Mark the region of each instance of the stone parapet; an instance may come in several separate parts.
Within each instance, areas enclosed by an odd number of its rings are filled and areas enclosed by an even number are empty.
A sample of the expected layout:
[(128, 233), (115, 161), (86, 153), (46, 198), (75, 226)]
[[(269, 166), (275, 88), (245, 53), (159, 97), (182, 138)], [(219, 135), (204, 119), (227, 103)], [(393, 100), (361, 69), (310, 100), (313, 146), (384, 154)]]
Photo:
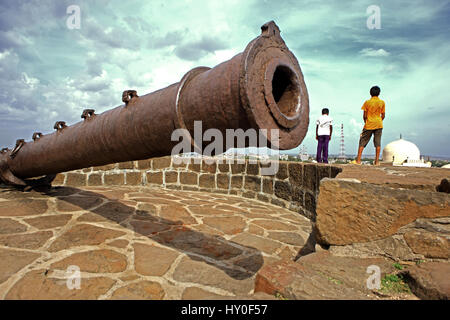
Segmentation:
[(342, 169), (332, 165), (295, 162), (278, 162), (278, 169), (275, 175), (262, 175), (261, 169), (269, 165), (258, 161), (243, 160), (232, 162), (216, 160), (210, 163), (203, 159), (197, 163), (192, 159), (187, 163), (177, 164), (173, 157), (165, 157), (119, 163), (62, 173), (58, 174), (52, 185), (71, 186), (99, 186), (128, 185), (136, 186), (140, 185), (159, 186), (170, 189), (219, 193), (235, 195), (267, 202), (299, 213), (315, 221), (315, 213), (320, 180), (324, 178), (334, 178)]

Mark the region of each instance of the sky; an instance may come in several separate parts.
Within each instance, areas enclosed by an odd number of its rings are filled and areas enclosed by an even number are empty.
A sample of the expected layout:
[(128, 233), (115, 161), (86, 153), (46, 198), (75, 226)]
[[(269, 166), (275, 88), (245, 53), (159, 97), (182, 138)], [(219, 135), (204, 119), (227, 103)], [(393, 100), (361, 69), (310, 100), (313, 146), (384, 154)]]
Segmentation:
[[(12, 147), (19, 138), (30, 140), (33, 132), (52, 133), (54, 121), (63, 120), (70, 124), (79, 122), (82, 109), (93, 108), (99, 113), (120, 105), (122, 91), (133, 87), (142, 95), (178, 82), (187, 71), (198, 66), (212, 67), (243, 51), (248, 43), (260, 33), (260, 26), (271, 19), (276, 22), (287, 45), (297, 58), (302, 69), (310, 100), (310, 126), (303, 143), (309, 153), (316, 153), (315, 122), (324, 107), (328, 107), (334, 122), (334, 133), (330, 145), (330, 153), (339, 154), (341, 122), (344, 126), (346, 154), (355, 154), (363, 123), (361, 106), (369, 96), (370, 86), (381, 86), (381, 98), (387, 103), (381, 147), (401, 136), (405, 139), (414, 142), (424, 155), (450, 157), (450, 88), (450, 1), (436, 0), (400, 1), (290, 0), (269, 1), (265, 0), (196, 0), (174, 1), (42, 0), (36, 1), (0, 0), (0, 147)], [(380, 8), (380, 29), (369, 29), (367, 8), (373, 4)], [(73, 14), (66, 9), (73, 4), (80, 8), (80, 29), (69, 29), (66, 22)], [(363, 154), (374, 154), (372, 141)]]

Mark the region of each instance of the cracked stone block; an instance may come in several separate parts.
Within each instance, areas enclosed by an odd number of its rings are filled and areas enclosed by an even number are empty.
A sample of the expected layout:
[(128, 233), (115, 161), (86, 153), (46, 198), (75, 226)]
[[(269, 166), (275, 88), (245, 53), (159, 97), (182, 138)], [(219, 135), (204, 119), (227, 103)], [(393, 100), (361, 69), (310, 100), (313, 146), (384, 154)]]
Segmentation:
[(152, 161), (152, 166), (153, 170), (163, 169), (166, 168), (170, 167), (171, 163), (171, 157), (163, 157), (159, 158), (153, 158)]
[(101, 204), (104, 200), (100, 197), (96, 197), (74, 196), (70, 196), (62, 198), (62, 197), (57, 200), (57, 212), (70, 212), (77, 211), (88, 210)]
[(134, 255), (135, 259), (134, 263), (136, 272), (145, 276), (161, 276), (165, 274), (178, 256), (179, 254), (178, 252), (160, 247), (141, 244), (137, 243), (133, 244), (134, 251)]
[(236, 216), (230, 217), (207, 217), (202, 220), (207, 225), (219, 230), (226, 234), (233, 235), (241, 232), (245, 229), (246, 224), (243, 218)]
[(180, 182), (181, 184), (190, 185), (197, 185), (197, 173), (189, 172), (180, 172)]
[(245, 176), (245, 181), (244, 188), (247, 190), (253, 191), (260, 192), (261, 188), (261, 179), (260, 177), (252, 176)]
[(32, 252), (7, 249), (0, 248), (0, 284), (4, 282), (9, 278), (25, 267), (33, 262), (41, 256), (41, 254)]
[(421, 254), (428, 258), (437, 258), (446, 259), (450, 258), (450, 241), (446, 238), (439, 235), (431, 232), (415, 231), (411, 230), (404, 234), (404, 238), (406, 242), (413, 252), (417, 254)]
[(165, 219), (167, 223), (181, 224), (188, 225), (192, 224), (196, 224), (197, 222), (190, 214), (185, 208), (179, 206), (173, 205), (165, 205), (161, 207), (161, 208), (159, 216), (164, 219)]
[(283, 180), (287, 178), (288, 176), (288, 165), (289, 164), (280, 162), (279, 165), (278, 170), (276, 174), (276, 178), (280, 180)]
[(32, 233), (24, 234), (8, 235), (4, 235), (0, 236), (0, 245), (7, 247), (10, 247), (26, 249), (37, 249), (43, 246), (53, 235), (53, 231), (39, 231)]
[(277, 249), (281, 247), (281, 244), (275, 241), (262, 237), (251, 234), (244, 233), (236, 236), (231, 239), (232, 241), (240, 244), (246, 246), (262, 251), (266, 253), (270, 254), (274, 253)]
[(142, 173), (140, 172), (127, 172), (126, 175), (126, 184), (129, 185), (141, 185), (142, 183)]
[(102, 181), (102, 174), (97, 173), (93, 173), (88, 176), (87, 186), (99, 186), (103, 184)]
[(202, 171), (205, 172), (213, 174), (216, 173), (217, 164), (215, 162), (211, 164), (206, 163), (204, 159), (202, 162)]
[(26, 216), (39, 215), (44, 213), (48, 210), (47, 201), (43, 200), (39, 200), (25, 199), (21, 200), (19, 199), (15, 201), (8, 201), (0, 202), (0, 216), (12, 216), (16, 217), (21, 216)]
[(311, 212), (315, 212), (316, 210), (316, 199), (314, 195), (309, 192), (304, 193), (304, 197), (305, 209)]
[(110, 164), (106, 165), (93, 167), (93, 170), (96, 171), (109, 171), (115, 169), (116, 165), (117, 164)]
[(230, 170), (230, 165), (227, 163), (219, 163), (218, 166), (219, 172), (226, 173), (228, 173)]
[(151, 160), (147, 159), (145, 160), (141, 160), (137, 161), (137, 169), (142, 170), (152, 169), (151, 168)]
[(168, 230), (170, 227), (170, 225), (166, 223), (161, 223), (156, 221), (154, 221), (153, 221), (131, 220), (130, 224), (135, 232), (139, 234), (144, 236), (148, 236), (159, 232)]
[(52, 244), (49, 249), (50, 252), (60, 251), (61, 250), (84, 245), (98, 245), (105, 242), (105, 240), (119, 237), (125, 234), (124, 232), (91, 225), (87, 224), (78, 224), (73, 227), (69, 230), (57, 238)]
[(55, 178), (52, 182), (52, 184), (53, 186), (58, 185), (63, 185), (65, 180), (65, 174), (63, 173), (58, 173)]
[[(123, 185), (124, 183), (124, 174), (122, 173), (118, 173), (116, 174), (105, 174), (104, 177), (104, 181), (105, 185), (110, 186), (119, 185)], [(67, 182), (66, 184), (68, 184)]]
[(298, 246), (303, 246), (305, 243), (305, 239), (302, 238), (298, 233), (288, 232), (269, 232), (269, 233), (268, 237), (275, 240), (291, 245)]
[(135, 209), (124, 204), (119, 201), (115, 201), (113, 202), (109, 202), (93, 210), (92, 212), (102, 217), (114, 222), (119, 223), (125, 220), (134, 213)]
[(232, 174), (245, 173), (246, 164), (244, 163), (231, 163), (230, 165)]
[(450, 211), (448, 206), (449, 200), (448, 195), (443, 193), (406, 189), (400, 189), (360, 182), (336, 179), (322, 179), (316, 210), (317, 218), (318, 242), (322, 244), (343, 245), (373, 241), (389, 237), (398, 232), (401, 227), (414, 222), (417, 218), (434, 218), (450, 216)]
[(209, 188), (215, 188), (215, 175), (211, 174), (201, 174), (199, 177), (199, 185), (200, 187)]
[(115, 290), (110, 299), (113, 300), (162, 300), (165, 296), (165, 292), (160, 284), (156, 282), (148, 281), (141, 281), (136, 283), (132, 283), (119, 288), (120, 289)]
[(382, 275), (393, 271), (392, 263), (388, 259), (378, 258), (371, 258), (363, 259), (355, 257), (335, 257), (325, 251), (310, 254), (300, 258), (298, 261), (294, 262), (290, 260), (281, 260), (263, 267), (258, 271), (255, 282), (255, 292), (264, 292), (270, 294), (274, 294), (278, 293), (289, 299), (353, 299), (357, 300), (366, 299), (374, 299), (375, 297), (366, 286), (366, 282), (368, 275), (366, 272), (368, 266), (373, 265), (378, 265), (382, 271)]
[(215, 298), (220, 299), (226, 299), (229, 297), (227, 296), (220, 295), (197, 287), (188, 287), (183, 291), (181, 300), (210, 300)]
[(164, 172), (165, 178), (165, 183), (177, 183), (178, 179), (178, 172), (176, 171), (166, 171)]
[(295, 225), (286, 223), (285, 222), (277, 221), (266, 219), (256, 219), (251, 222), (267, 230), (271, 230), (290, 231), (297, 230), (297, 228)]
[(122, 239), (118, 239), (120, 240), (114, 240), (108, 243), (109, 246), (111, 246), (119, 248), (124, 248), (128, 246), (129, 242), (129, 241)]
[(450, 300), (450, 262), (426, 262), (418, 265), (412, 266), (402, 273), (407, 277), (407, 281), (413, 293), (417, 295), (419, 298), (429, 300)]
[(315, 192), (318, 190), (317, 177), (317, 165), (311, 164), (305, 164), (303, 168), (304, 173), (303, 176), (303, 186), (310, 190), (310, 191)]
[(259, 164), (257, 163), (247, 163), (246, 171), (248, 175), (255, 175), (255, 176), (259, 175)]
[(188, 168), (188, 170), (195, 172), (198, 172), (198, 174), (201, 170), (201, 164), (199, 163), (192, 162), (194, 163), (189, 163)]
[(3, 234), (20, 233), (25, 231), (29, 228), (27, 226), (23, 224), (12, 219), (7, 218), (3, 218), (1, 219), (0, 220), (0, 235)]
[(127, 162), (122, 162), (118, 163), (118, 169), (132, 169), (134, 168), (134, 164), (133, 161), (125, 161)]
[(66, 185), (71, 186), (86, 186), (87, 179), (87, 175), (83, 173), (79, 173), (69, 172), (67, 174), (66, 181)]
[[(305, 193), (303, 189), (296, 186), (294, 186), (293, 189), (292, 198), (292, 202), (297, 205), (301, 207), (303, 207), (303, 205), (305, 197)], [(314, 205), (314, 209), (315, 211), (315, 207)], [(314, 201), (315, 203), (315, 198)]]
[(54, 269), (65, 270), (72, 265), (78, 266), (82, 272), (99, 273), (116, 273), (124, 271), (127, 266), (127, 257), (112, 250), (101, 249), (103, 250), (94, 250), (72, 254), (72, 255), (62, 260), (52, 264), (50, 268)]
[(239, 175), (237, 176), (232, 176), (231, 179), (231, 188), (234, 189), (241, 189), (243, 186), (243, 176), (239, 176)]
[(229, 176), (226, 174), (217, 174), (217, 187), (221, 189), (228, 189), (229, 187)]
[(274, 192), (276, 196), (285, 200), (289, 201), (291, 200), (292, 192), (292, 187), (288, 182), (282, 181), (275, 181), (274, 190)]
[[(194, 283), (198, 283), (212, 287), (220, 288), (236, 294), (248, 294), (253, 288), (253, 280), (250, 273), (246, 273), (240, 270), (228, 268), (217, 265), (213, 265), (209, 264), (205, 261), (195, 261), (189, 258), (184, 257), (177, 267), (173, 275), (174, 280), (181, 282)], [(196, 272), (192, 272), (192, 270), (196, 270)]]
[(262, 189), (263, 187), (263, 192), (267, 194), (273, 194), (273, 188), (274, 180), (271, 178), (263, 178), (263, 184)]
[(146, 174), (147, 178), (147, 183), (151, 184), (155, 184), (162, 185), (163, 181), (163, 173), (161, 172), (149, 172)]
[(293, 162), (295, 163), (289, 163), (289, 180), (291, 183), (291, 184), (299, 187), (302, 186), (303, 180), (303, 166), (301, 163), (297, 163)]
[(39, 270), (35, 270), (28, 273), (13, 286), (6, 296), (7, 301), (10, 299), (19, 300), (40, 299), (45, 300), (60, 300), (64, 299), (77, 300), (92, 300), (97, 299), (108, 291), (113, 286), (116, 281), (106, 277), (82, 278), (80, 284), (80, 289), (77, 290), (71, 289), (67, 286), (67, 280), (64, 278), (60, 279), (50, 277), (44, 269)]

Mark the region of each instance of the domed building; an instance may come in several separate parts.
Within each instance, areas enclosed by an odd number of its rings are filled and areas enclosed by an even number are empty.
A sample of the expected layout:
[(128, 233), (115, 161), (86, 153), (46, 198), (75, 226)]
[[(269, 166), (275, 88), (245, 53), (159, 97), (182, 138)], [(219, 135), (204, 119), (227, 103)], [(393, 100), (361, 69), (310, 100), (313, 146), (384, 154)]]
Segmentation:
[(424, 161), (420, 156), (420, 150), (414, 143), (404, 140), (400, 135), (400, 139), (392, 142), (387, 145), (383, 150), (382, 155), (383, 162), (391, 163), (395, 166), (409, 166), (426, 167), (430, 167), (432, 163), (424, 163)]
[(447, 164), (441, 167), (442, 168), (450, 169), (450, 164)]

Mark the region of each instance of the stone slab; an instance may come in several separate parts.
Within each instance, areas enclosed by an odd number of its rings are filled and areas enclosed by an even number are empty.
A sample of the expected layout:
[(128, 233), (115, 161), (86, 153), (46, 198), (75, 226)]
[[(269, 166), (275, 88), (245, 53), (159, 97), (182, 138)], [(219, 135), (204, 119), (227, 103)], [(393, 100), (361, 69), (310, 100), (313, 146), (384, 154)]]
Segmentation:
[(404, 189), (389, 188), (372, 184), (338, 179), (323, 179), (320, 185), (320, 193), (318, 199), (316, 215), (317, 241), (322, 244), (333, 245), (345, 245), (355, 243), (368, 242), (385, 238), (394, 235), (403, 226), (413, 222), (420, 218), (450, 217), (450, 195), (443, 193)]
[(408, 268), (404, 273), (408, 279), (408, 282), (411, 289), (419, 298), (429, 300), (450, 300), (450, 262), (425, 262)]
[(360, 181), (378, 185), (382, 185), (395, 188), (405, 188), (418, 190), (435, 191), (437, 186), (441, 183), (442, 179), (450, 179), (450, 171), (442, 168), (419, 168), (409, 167), (387, 166), (374, 166), (340, 165), (336, 165), (342, 168), (342, 172), (337, 175), (337, 178), (356, 179)]
[(377, 297), (366, 286), (366, 281), (369, 276), (366, 272), (369, 265), (379, 265), (383, 275), (384, 274), (393, 270), (392, 263), (386, 259), (376, 258), (368, 259), (336, 257), (326, 252), (316, 252), (300, 258), (296, 263), (290, 260), (281, 260), (264, 267), (258, 272), (255, 282), (255, 292), (263, 292), (273, 295), (277, 293), (288, 299), (351, 300), (359, 300), (374, 299)]

